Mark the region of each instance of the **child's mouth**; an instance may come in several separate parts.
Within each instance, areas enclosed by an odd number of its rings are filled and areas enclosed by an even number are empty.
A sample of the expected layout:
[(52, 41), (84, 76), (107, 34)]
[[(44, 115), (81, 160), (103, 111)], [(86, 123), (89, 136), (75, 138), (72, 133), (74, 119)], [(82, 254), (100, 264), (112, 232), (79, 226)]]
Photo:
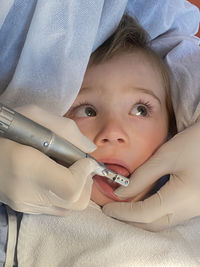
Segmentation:
[[(97, 175), (96, 175), (93, 177), (94, 183), (95, 184), (101, 193), (102, 193), (109, 198), (115, 201), (121, 201), (114, 193), (115, 189), (117, 189), (120, 185), (117, 183), (107, 178)], [(118, 164), (104, 163), (107, 168), (113, 171), (126, 177), (128, 177), (130, 174), (129, 170), (125, 167), (121, 165)], [(122, 200), (125, 201), (127, 200)]]

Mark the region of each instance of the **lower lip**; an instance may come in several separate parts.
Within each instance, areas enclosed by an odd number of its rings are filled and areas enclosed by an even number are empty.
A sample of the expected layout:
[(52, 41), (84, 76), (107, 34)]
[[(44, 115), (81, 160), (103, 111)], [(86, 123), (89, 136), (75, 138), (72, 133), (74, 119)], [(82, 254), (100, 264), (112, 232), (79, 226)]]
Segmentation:
[(122, 200), (117, 197), (114, 193), (113, 189), (106, 181), (107, 178), (102, 177), (97, 175), (96, 175), (93, 177), (94, 183), (97, 187), (100, 192), (107, 197), (115, 201), (120, 202), (128, 202), (128, 200)]

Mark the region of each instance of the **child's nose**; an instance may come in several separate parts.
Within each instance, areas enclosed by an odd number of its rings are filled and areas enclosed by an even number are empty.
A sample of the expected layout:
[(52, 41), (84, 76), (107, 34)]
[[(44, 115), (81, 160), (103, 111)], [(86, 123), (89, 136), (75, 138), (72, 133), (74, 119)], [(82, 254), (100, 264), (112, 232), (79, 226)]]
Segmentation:
[(128, 142), (128, 136), (124, 128), (120, 123), (116, 122), (115, 121), (113, 118), (111, 122), (110, 120), (100, 127), (100, 128), (94, 140), (94, 142), (97, 146), (101, 146), (107, 144), (111, 144), (115, 145), (120, 144), (124, 144)]

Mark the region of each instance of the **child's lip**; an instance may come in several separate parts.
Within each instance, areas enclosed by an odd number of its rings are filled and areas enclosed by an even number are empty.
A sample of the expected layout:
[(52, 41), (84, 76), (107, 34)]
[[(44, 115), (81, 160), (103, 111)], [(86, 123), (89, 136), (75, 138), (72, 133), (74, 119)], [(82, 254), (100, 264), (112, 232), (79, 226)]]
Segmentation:
[[(107, 179), (107, 178), (99, 176), (97, 176), (97, 175), (93, 177), (96, 185), (102, 193), (111, 199), (115, 200), (116, 201), (121, 201), (125, 202), (129, 200), (122, 199), (124, 200), (119, 199), (114, 193), (114, 190), (120, 186), (120, 185), (114, 182), (115, 183), (111, 185)], [(124, 162), (120, 160), (114, 159), (98, 159), (98, 161), (104, 163), (107, 168), (121, 175), (128, 177), (130, 174), (131, 173), (130, 170)]]
[(94, 184), (98, 189), (101, 193), (110, 199), (118, 202), (126, 202), (129, 200), (123, 199), (123, 200), (118, 197), (114, 194), (114, 190), (117, 188), (113, 188), (106, 178), (98, 175), (96, 175), (92, 178), (94, 179)]

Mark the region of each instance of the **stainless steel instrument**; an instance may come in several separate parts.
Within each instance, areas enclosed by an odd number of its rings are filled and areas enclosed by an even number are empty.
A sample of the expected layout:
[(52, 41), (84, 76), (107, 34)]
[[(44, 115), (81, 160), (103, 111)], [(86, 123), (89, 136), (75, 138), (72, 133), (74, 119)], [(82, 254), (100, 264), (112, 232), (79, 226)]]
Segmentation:
[[(55, 133), (41, 125), (33, 121), (19, 113), (7, 107), (0, 103), (0, 137), (7, 138), (19, 143), (30, 146), (37, 149), (52, 158), (63, 161), (69, 166), (78, 160), (84, 158), (90, 158), (95, 159), (82, 151), (72, 144), (63, 138), (55, 134)], [(107, 169), (105, 165), (97, 161), (99, 167), (95, 171), (96, 174), (103, 176), (114, 181), (119, 184), (127, 187), (129, 183), (129, 179), (108, 169)]]

